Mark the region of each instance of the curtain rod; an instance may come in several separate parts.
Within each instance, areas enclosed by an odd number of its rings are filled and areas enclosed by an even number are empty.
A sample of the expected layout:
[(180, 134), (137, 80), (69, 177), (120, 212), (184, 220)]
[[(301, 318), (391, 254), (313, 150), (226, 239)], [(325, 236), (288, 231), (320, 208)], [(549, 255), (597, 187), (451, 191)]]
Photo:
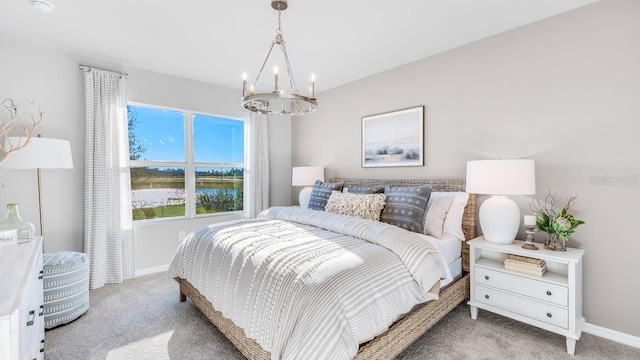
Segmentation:
[(125, 73), (121, 73), (109, 70), (83, 65), (79, 65), (79, 69), (85, 71), (90, 71), (93, 69), (105, 71), (113, 72), (117, 73), (126, 78), (128, 78), (129, 75)]

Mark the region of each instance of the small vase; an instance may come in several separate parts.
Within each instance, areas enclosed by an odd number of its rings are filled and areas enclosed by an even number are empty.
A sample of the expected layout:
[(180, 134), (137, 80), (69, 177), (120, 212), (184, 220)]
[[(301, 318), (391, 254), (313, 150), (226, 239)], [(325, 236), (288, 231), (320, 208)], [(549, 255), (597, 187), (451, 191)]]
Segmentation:
[(547, 239), (545, 243), (545, 249), (557, 251), (566, 251), (566, 243), (565, 239), (560, 236), (556, 233), (548, 233), (548, 235)]
[(0, 223), (0, 230), (8, 230), (17, 229), (18, 241), (20, 243), (26, 242), (33, 238), (35, 234), (35, 227), (33, 224), (26, 222), (20, 217), (17, 204), (13, 203), (14, 204), (7, 204), (7, 213), (4, 221)]

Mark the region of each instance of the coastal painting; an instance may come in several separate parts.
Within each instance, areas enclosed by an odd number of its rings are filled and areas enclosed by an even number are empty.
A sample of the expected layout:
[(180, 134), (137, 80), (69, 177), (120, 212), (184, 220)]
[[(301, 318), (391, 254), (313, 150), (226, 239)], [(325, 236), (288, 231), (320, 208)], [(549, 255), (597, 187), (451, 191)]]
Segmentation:
[(413, 108), (364, 117), (362, 119), (362, 167), (369, 167), (424, 166), (424, 160), (424, 105)]

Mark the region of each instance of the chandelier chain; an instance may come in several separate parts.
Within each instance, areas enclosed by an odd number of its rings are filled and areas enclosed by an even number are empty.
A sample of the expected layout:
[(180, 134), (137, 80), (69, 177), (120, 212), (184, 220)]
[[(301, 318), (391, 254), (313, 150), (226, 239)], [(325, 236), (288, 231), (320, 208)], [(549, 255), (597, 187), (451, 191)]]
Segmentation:
[(280, 46), (285, 58), (286, 66), (289, 79), (290, 86), (293, 92), (297, 94), (299, 92), (296, 85), (295, 80), (286, 49), (286, 43), (282, 34), (281, 23), (281, 15), (280, 4), (278, 4), (278, 27), (276, 31), (276, 38), (275, 42)]
[(280, 6), (278, 3), (278, 28), (276, 29), (276, 33), (280, 35), (282, 34), (281, 25), (281, 13)]

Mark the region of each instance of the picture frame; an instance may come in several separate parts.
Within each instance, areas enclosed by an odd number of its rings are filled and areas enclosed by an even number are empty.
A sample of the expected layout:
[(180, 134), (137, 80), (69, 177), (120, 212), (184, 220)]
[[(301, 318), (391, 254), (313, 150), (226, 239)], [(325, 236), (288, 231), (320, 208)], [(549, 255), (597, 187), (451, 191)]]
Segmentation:
[(424, 166), (424, 105), (411, 108), (362, 117), (361, 132), (362, 136), (361, 149), (362, 168), (380, 167)]

